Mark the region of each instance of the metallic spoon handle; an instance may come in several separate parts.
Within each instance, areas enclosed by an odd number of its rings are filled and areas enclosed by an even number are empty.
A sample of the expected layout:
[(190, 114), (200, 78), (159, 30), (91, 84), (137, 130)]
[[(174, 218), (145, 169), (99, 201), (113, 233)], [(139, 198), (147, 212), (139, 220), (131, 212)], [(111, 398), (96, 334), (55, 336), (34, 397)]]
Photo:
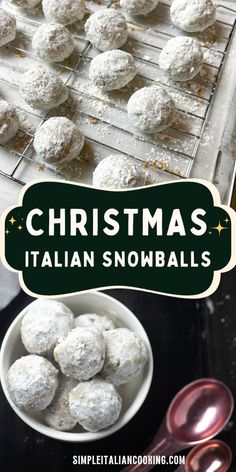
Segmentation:
[[(160, 428), (149, 447), (144, 451), (143, 456), (150, 456), (148, 457), (156, 456), (160, 456), (162, 455), (166, 457), (179, 451), (183, 450), (188, 447), (188, 444), (178, 443), (170, 434), (166, 428), (166, 420), (164, 420)], [(122, 472), (147, 472), (151, 470), (155, 467), (155, 464), (138, 464), (136, 465), (132, 465), (125, 468)]]

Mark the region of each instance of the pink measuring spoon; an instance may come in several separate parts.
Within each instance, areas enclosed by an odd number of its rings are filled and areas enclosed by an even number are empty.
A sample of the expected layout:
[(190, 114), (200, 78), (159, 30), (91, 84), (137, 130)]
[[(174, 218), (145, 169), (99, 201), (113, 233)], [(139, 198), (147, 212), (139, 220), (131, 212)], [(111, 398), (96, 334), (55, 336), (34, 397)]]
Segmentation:
[[(160, 428), (148, 449), (144, 452), (143, 456), (150, 455), (148, 456), (162, 455), (167, 456), (192, 446), (206, 442), (218, 434), (224, 427), (231, 417), (234, 405), (234, 401), (231, 393), (227, 387), (220, 381), (212, 379), (201, 379), (191, 383), (181, 390), (174, 398), (169, 407), (165, 418)], [(124, 469), (125, 472), (146, 472), (152, 469), (155, 465), (141, 465), (132, 465)]]
[(178, 468), (175, 472), (227, 472), (231, 464), (232, 460), (232, 453), (230, 448), (223, 442), (219, 440), (212, 440), (205, 443), (197, 446), (191, 450), (186, 459), (186, 463)]

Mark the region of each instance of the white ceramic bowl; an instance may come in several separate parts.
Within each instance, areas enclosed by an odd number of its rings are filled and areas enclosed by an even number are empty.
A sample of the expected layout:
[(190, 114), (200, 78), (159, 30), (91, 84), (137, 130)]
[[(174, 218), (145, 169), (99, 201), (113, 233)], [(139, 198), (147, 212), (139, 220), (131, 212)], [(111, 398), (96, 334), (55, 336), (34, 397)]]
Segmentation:
[(153, 374), (153, 359), (151, 347), (149, 340), (143, 327), (139, 321), (129, 309), (115, 299), (105, 294), (97, 292), (93, 292), (60, 298), (57, 300), (64, 303), (72, 310), (75, 315), (86, 313), (97, 313), (101, 315), (108, 315), (115, 323), (119, 327), (126, 327), (132, 330), (143, 339), (148, 349), (149, 359), (143, 370), (136, 379), (123, 386), (117, 388), (123, 399), (123, 406), (121, 415), (118, 421), (112, 426), (98, 433), (93, 433), (87, 432), (78, 426), (74, 432), (64, 432), (58, 431), (46, 425), (40, 413), (30, 413), (22, 411), (14, 404), (9, 395), (6, 378), (10, 367), (20, 356), (28, 354), (23, 346), (20, 335), (20, 328), (22, 319), (28, 308), (27, 306), (16, 318), (10, 326), (4, 338), (1, 349), (0, 358), (0, 372), (2, 387), (6, 397), (9, 403), (15, 412), (24, 422), (37, 431), (47, 436), (60, 440), (72, 442), (87, 442), (101, 439), (109, 436), (123, 427), (131, 420), (141, 407), (149, 391)]

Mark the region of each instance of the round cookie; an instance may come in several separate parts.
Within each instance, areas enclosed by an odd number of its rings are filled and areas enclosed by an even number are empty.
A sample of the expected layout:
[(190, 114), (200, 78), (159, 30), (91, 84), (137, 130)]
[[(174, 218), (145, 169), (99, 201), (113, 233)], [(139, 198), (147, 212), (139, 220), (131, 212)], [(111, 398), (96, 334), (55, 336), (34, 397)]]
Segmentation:
[(146, 15), (148, 14), (156, 8), (159, 2), (159, 0), (120, 0), (120, 6), (125, 10), (131, 15), (133, 16), (138, 15)]
[(144, 185), (144, 179), (141, 175), (137, 167), (132, 160), (125, 156), (121, 155), (116, 155), (114, 154), (107, 157), (102, 160), (97, 166), (93, 174), (93, 185), (98, 188), (117, 189), (125, 189), (137, 187)]
[(118, 386), (127, 383), (135, 378), (143, 369), (148, 358), (147, 349), (143, 340), (130, 330), (126, 328), (119, 328), (114, 330), (104, 332), (104, 335), (106, 343), (106, 355), (104, 365), (101, 373), (102, 377)]
[(9, 3), (15, 7), (21, 9), (25, 10), (29, 10), (33, 8), (38, 5), (41, 1), (42, 0), (8, 0)]
[(166, 72), (171, 79), (178, 81), (187, 81), (193, 79), (200, 71), (203, 65), (203, 54), (200, 43), (197, 39), (189, 37), (184, 36), (180, 36), (169, 40), (160, 55), (159, 62), (160, 68)]
[(51, 24), (44, 24), (39, 27), (33, 37), (32, 42), (32, 46), (35, 53), (38, 57), (45, 61), (58, 62), (63, 61), (71, 55), (75, 47), (74, 42), (73, 36), (63, 25), (50, 23)]
[(22, 341), (27, 351), (32, 354), (46, 355), (52, 353), (53, 350), (56, 344), (62, 337), (66, 336), (73, 327), (74, 321), (74, 316), (70, 309), (63, 304), (63, 303), (52, 300), (41, 300), (39, 299), (31, 304), (23, 319), (21, 326), (21, 335)]
[(35, 67), (22, 74), (19, 86), (21, 95), (25, 102), (32, 107), (44, 110), (47, 110), (58, 106), (67, 100), (68, 96), (68, 89), (63, 83), (59, 76), (58, 76), (46, 69), (41, 67)]
[(214, 23), (216, 18), (216, 7), (211, 0), (173, 0), (170, 10), (171, 19), (174, 25), (183, 30), (190, 33), (195, 32), (199, 32), (203, 31)]
[(114, 424), (120, 416), (122, 404), (122, 400), (115, 388), (114, 385), (99, 378), (95, 378), (95, 379), (81, 383), (70, 392), (69, 399), (69, 406), (71, 413), (74, 417), (85, 430), (92, 432), (97, 432), (105, 429)]
[(15, 17), (11, 15), (11, 14), (0, 8), (0, 46), (6, 45), (7, 44), (15, 39), (16, 35), (16, 21)]
[(19, 128), (20, 123), (19, 122), (19, 118), (14, 107), (10, 104), (4, 100), (0, 99), (0, 144), (4, 144), (14, 137), (17, 132)]
[(119, 89), (125, 86), (130, 82), (131, 82), (137, 73), (137, 71), (134, 59), (131, 54), (120, 50), (110, 50), (98, 55), (92, 59), (89, 73), (90, 79), (93, 83), (104, 91), (110, 91)]
[(87, 39), (98, 49), (101, 51), (106, 51), (114, 49), (118, 49), (122, 47), (126, 42), (128, 37), (128, 29), (126, 21), (122, 13), (114, 9), (107, 9), (98, 11), (91, 15), (87, 21), (85, 25), (85, 30), (87, 35)]
[(84, 138), (77, 127), (72, 121), (65, 117), (52, 117), (41, 125), (36, 132), (33, 144), (36, 152), (41, 159), (51, 164), (60, 164), (67, 161), (70, 161), (78, 157), (84, 145)]
[(16, 360), (10, 368), (7, 376), (8, 388), (10, 396), (14, 403), (21, 409), (28, 411), (37, 411), (44, 410), (51, 402), (58, 386), (58, 370), (45, 358), (35, 355), (28, 355)]
[(48, 22), (54, 23), (58, 23), (63, 25), (67, 25), (82, 20), (85, 14), (85, 4), (84, 0), (43, 0), (42, 5), (44, 14)]
[(56, 346), (54, 350), (54, 357), (64, 375), (68, 376), (80, 381), (87, 380), (96, 375), (101, 370), (104, 363), (105, 353), (105, 343), (103, 335), (100, 331), (90, 327), (80, 327), (78, 328), (74, 328), (63, 341)]
[(69, 395), (72, 389), (76, 387), (78, 383), (76, 380), (64, 377), (61, 377), (59, 385), (57, 390), (52, 402), (43, 413), (43, 416), (47, 425), (54, 429), (61, 431), (70, 431), (74, 428), (77, 423), (77, 420), (73, 418), (70, 412), (69, 407)]
[(100, 315), (96, 314), (83, 314), (75, 318), (74, 322), (74, 326), (77, 327), (93, 327), (101, 331), (102, 332), (107, 331), (113, 329), (117, 328), (116, 327), (112, 320), (105, 316)]
[(169, 127), (174, 120), (175, 114), (175, 103), (171, 97), (165, 89), (157, 85), (154, 86), (142, 88), (133, 94), (130, 99), (127, 106), (128, 114), (134, 126), (143, 132), (150, 134), (162, 131)]

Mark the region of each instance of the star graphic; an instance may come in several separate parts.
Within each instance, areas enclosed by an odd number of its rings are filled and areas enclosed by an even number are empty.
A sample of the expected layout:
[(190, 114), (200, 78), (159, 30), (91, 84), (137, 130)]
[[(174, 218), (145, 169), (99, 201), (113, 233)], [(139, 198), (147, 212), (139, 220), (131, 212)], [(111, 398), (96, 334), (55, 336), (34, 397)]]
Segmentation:
[(222, 226), (220, 220), (218, 226), (210, 228), (212, 229), (216, 229), (214, 230), (218, 231), (220, 237), (222, 231), (227, 229), (229, 228), (225, 227)]
[(10, 220), (9, 221), (13, 226), (16, 221), (13, 216), (12, 216)]
[(209, 235), (212, 235), (212, 232), (210, 230)]
[(231, 221), (227, 218), (224, 220), (226, 224), (230, 222)]
[(20, 224), (17, 228), (20, 232), (23, 228)]
[(5, 232), (7, 235), (10, 234), (10, 230), (9, 232), (8, 228)]

